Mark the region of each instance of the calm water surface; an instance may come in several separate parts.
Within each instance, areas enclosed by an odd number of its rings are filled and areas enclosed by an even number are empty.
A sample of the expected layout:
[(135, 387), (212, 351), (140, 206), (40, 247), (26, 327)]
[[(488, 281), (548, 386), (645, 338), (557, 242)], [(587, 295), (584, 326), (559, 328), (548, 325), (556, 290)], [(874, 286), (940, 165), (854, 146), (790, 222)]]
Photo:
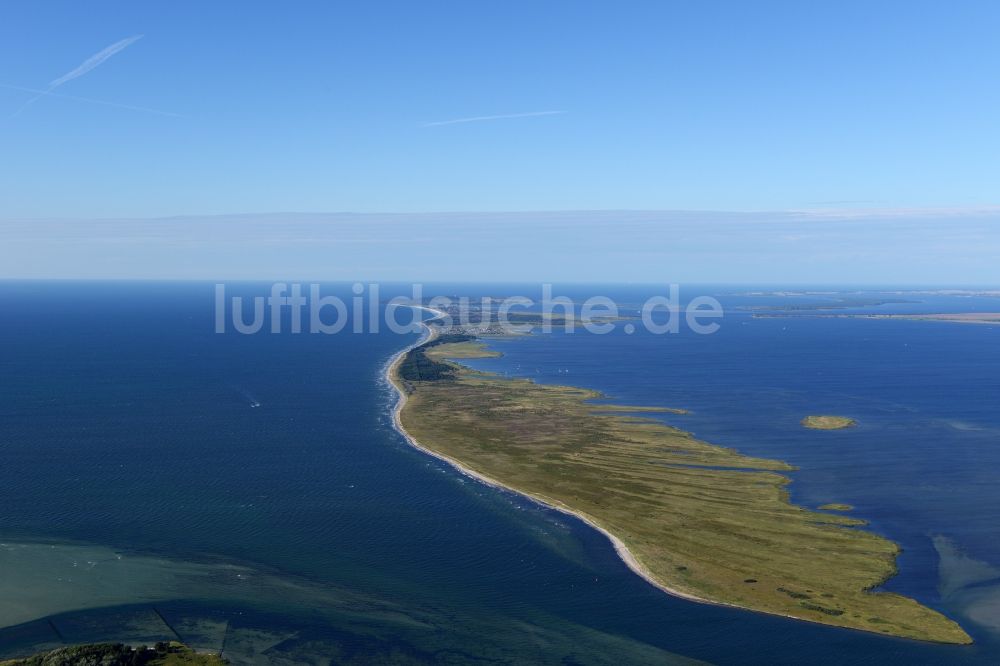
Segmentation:
[[(67, 641), (179, 637), (203, 648), (221, 649), (237, 663), (300, 663), (373, 658), (409, 662), (686, 663), (687, 659), (721, 663), (996, 663), (1000, 657), (1000, 546), (996, 525), (1000, 510), (999, 327), (890, 321), (753, 318), (736, 307), (768, 298), (727, 295), (723, 329), (715, 335), (542, 335), (493, 343), (506, 356), (475, 363), (482, 369), (599, 389), (612, 400), (689, 408), (692, 414), (667, 419), (711, 442), (794, 463), (792, 499), (807, 506), (843, 501), (904, 548), (899, 575), (886, 585), (956, 617), (978, 641), (971, 648), (928, 645), (691, 603), (666, 596), (629, 573), (603, 538), (576, 521), (471, 481), (406, 446), (386, 416), (394, 397), (381, 380), (383, 363), (417, 335), (214, 335), (212, 285), (5, 283), (0, 289), (0, 612), (0, 656)], [(1000, 310), (991, 299), (921, 298), (926, 302), (882, 306), (878, 311)], [(809, 412), (857, 417), (860, 427), (842, 432), (806, 432), (797, 422)], [(619, 290), (621, 302), (641, 301), (641, 290)], [(521, 291), (493, 286), (483, 293)]]

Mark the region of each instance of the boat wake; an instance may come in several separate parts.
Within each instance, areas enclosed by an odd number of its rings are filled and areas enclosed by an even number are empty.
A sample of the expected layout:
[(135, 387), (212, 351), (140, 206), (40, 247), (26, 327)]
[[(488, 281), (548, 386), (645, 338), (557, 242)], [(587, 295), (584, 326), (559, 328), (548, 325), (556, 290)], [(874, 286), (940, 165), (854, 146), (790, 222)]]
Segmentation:
[(231, 387), (242, 396), (247, 401), (250, 408), (258, 408), (262, 406), (262, 404), (251, 392), (244, 388), (234, 385)]

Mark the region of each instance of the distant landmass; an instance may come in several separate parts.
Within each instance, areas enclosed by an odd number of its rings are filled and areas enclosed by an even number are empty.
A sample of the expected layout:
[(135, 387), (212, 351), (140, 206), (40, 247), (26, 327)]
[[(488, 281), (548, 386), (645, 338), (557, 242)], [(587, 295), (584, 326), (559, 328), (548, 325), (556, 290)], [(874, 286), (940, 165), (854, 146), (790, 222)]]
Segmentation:
[(846, 313), (826, 314), (792, 314), (783, 312), (755, 313), (754, 318), (779, 318), (784, 317), (788, 318), (801, 317), (888, 320), (920, 321), (977, 324), (1000, 324), (1000, 313), (973, 312), (959, 313), (898, 314), (874, 314), (866, 313), (850, 314)]

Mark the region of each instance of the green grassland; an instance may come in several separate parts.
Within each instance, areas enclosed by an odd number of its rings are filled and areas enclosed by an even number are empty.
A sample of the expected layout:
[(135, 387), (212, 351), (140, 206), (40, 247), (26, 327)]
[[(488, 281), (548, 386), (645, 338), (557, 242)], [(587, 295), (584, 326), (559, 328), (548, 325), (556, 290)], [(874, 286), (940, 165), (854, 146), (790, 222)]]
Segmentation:
[[(512, 380), (472, 371), (446, 359), (473, 355), (469, 340), (437, 339), (430, 352), (417, 348), (402, 359), (395, 378), (408, 397), (400, 415), (402, 425), (421, 445), (507, 487), (578, 514), (621, 540), (648, 578), (672, 591), (710, 601), (827, 624), (904, 637), (950, 643), (972, 642), (957, 623), (911, 599), (892, 593), (871, 591), (894, 574), (898, 547), (891, 541), (858, 528), (865, 522), (851, 517), (813, 511), (791, 504), (786, 488), (792, 468), (784, 462), (751, 457), (698, 440), (686, 432), (634, 413), (635, 407), (614, 408), (590, 402), (600, 394), (572, 387), (540, 385), (521, 379)], [(420, 366), (420, 374), (405, 373)]]
[(446, 339), (444, 344), (432, 347), (426, 350), (426, 354), (429, 358), (439, 361), (443, 360), (447, 357), (453, 359), (476, 358), (489, 358), (502, 356), (499, 352), (488, 350), (484, 343), (476, 341), (448, 342)]
[[(682, 414), (687, 414), (690, 412), (685, 409), (653, 406), (608, 405), (599, 404), (593, 405), (591, 409), (592, 413), (659, 413)], [(459, 357), (449, 357), (453, 359)]]

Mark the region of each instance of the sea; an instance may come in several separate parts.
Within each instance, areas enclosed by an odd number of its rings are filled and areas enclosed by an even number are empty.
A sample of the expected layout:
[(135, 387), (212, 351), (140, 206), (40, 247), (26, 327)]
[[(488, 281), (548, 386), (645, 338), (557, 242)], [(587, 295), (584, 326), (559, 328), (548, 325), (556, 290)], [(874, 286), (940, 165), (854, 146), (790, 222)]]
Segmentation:
[[(899, 571), (883, 588), (915, 598), (957, 620), (976, 641), (971, 646), (940, 646), (676, 599), (649, 585), (623, 565), (606, 538), (575, 519), (475, 481), (409, 446), (391, 423), (396, 394), (383, 378), (387, 361), (421, 335), (353, 325), (386, 315), (391, 295), (409, 293), (408, 285), (382, 285), (378, 296), (345, 311), (349, 324), (338, 334), (293, 332), (287, 322), (246, 335), (229, 323), (217, 333), (217, 286), (205, 282), (0, 282), (0, 659), (80, 642), (181, 640), (198, 649), (220, 651), (235, 664), (421, 663), (594, 664), (997, 664), (1000, 652), (1000, 325), (814, 316), (818, 314), (1000, 312), (1000, 296), (977, 289), (854, 287), (681, 285), (681, 300), (711, 295), (725, 308), (716, 333), (658, 333), (624, 324), (650, 296), (667, 295), (668, 285), (554, 285), (555, 292), (577, 301), (599, 294), (621, 304), (624, 316), (607, 335), (561, 330), (489, 341), (502, 357), (469, 362), (481, 371), (600, 390), (608, 402), (682, 408), (690, 413), (654, 415), (711, 443), (790, 462), (790, 499), (809, 508), (832, 502), (851, 504), (870, 529), (900, 544)], [(538, 285), (424, 285), (425, 295), (524, 295), (537, 298)], [(798, 422), (809, 413), (856, 418), (858, 426), (841, 431), (807, 431)], [(226, 295), (267, 296), (271, 284), (231, 283)], [(352, 284), (322, 285), (350, 304)]]

